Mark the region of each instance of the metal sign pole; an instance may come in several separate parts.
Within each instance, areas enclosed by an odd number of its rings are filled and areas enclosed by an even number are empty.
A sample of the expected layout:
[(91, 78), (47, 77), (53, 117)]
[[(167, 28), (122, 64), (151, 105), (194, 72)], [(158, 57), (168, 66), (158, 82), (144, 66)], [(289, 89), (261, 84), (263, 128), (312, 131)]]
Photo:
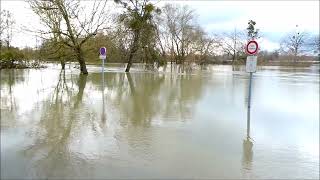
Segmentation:
[(247, 139), (251, 138), (250, 137), (250, 118), (251, 102), (251, 94), (252, 80), (253, 74), (254, 73), (250, 72), (249, 87), (248, 99), (247, 118)]
[(103, 59), (102, 64), (102, 120), (104, 123), (105, 119), (105, 112), (104, 105), (105, 107), (104, 100), (104, 63), (105, 59)]
[(100, 48), (100, 56), (99, 57), (102, 61), (102, 68), (101, 66), (102, 75), (103, 87), (104, 89), (104, 65), (106, 58), (106, 49), (107, 48), (104, 47)]
[(106, 58), (106, 49), (105, 47), (101, 47), (100, 50), (100, 55), (99, 57), (102, 61), (101, 73), (102, 75), (102, 121), (105, 122), (105, 112), (104, 105), (105, 107), (104, 98), (104, 66)]
[(251, 102), (252, 84), (253, 72), (256, 72), (257, 61), (257, 57), (256, 55), (259, 48), (258, 47), (258, 43), (254, 40), (252, 40), (248, 42), (246, 47), (246, 51), (249, 56), (247, 56), (246, 67), (246, 72), (249, 72), (250, 74), (249, 83), (248, 96), (247, 115), (247, 140), (251, 139), (250, 138), (250, 124), (251, 106)]
[(105, 59), (102, 59), (102, 70), (101, 68), (102, 74), (102, 87), (103, 89), (102, 90), (104, 91), (104, 67)]
[(254, 73), (250, 72), (249, 84), (249, 88), (248, 103), (248, 108), (250, 108), (251, 104), (251, 94), (252, 80), (253, 74)]
[(102, 73), (104, 73), (104, 65), (105, 59), (103, 59), (102, 62)]
[(105, 59), (103, 59), (102, 64), (102, 83), (103, 87), (102, 85), (104, 91), (104, 65)]

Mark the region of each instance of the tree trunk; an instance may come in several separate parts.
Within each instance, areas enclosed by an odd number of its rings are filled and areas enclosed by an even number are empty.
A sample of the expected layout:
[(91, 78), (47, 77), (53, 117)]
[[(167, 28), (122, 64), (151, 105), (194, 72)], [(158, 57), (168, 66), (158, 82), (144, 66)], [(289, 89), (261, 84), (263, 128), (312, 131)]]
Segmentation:
[(7, 42), (7, 48), (8, 52), (10, 48), (10, 44), (8, 40)]
[(77, 59), (79, 63), (80, 67), (80, 70), (81, 74), (88, 74), (84, 58), (83, 53), (80, 47), (77, 47), (76, 50)]
[(133, 53), (133, 49), (132, 51), (131, 49), (128, 61), (125, 72), (129, 72), (132, 64)]
[(232, 64), (234, 64), (236, 59), (236, 52), (234, 51), (232, 55)]
[(295, 48), (294, 53), (294, 63), (298, 62), (297, 61), (298, 50), (299, 49)]
[(133, 81), (130, 73), (126, 73), (127, 80), (128, 80), (131, 93), (133, 96), (135, 93), (135, 89)]
[(87, 77), (88, 76), (80, 74), (79, 78), (77, 82), (78, 88), (77, 98), (75, 102), (74, 107), (78, 107), (79, 103), (82, 101), (83, 97), (84, 90), (86, 85)]
[(65, 62), (62, 60), (60, 61), (61, 65), (61, 69), (64, 70), (65, 70)]
[(128, 62), (126, 68), (125, 72), (129, 72), (132, 64), (133, 55), (134, 55), (138, 48), (138, 44), (139, 36), (140, 32), (139, 31), (135, 31), (137, 32), (134, 32), (134, 41), (133, 41), (129, 56)]
[(14, 59), (11, 59), (10, 65), (11, 67), (9, 68), (15, 68), (14, 65)]

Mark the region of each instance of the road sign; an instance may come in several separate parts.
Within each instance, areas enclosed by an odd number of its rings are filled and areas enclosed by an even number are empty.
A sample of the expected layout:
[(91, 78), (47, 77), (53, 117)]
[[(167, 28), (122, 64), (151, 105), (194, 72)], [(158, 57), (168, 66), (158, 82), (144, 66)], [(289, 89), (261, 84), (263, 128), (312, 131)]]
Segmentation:
[(247, 56), (246, 65), (246, 72), (251, 72), (249, 73), (256, 72), (257, 60), (257, 56)]
[(253, 55), (257, 53), (258, 49), (258, 43), (256, 41), (252, 40), (253, 41), (249, 41), (246, 47), (246, 52), (251, 55)]
[(101, 47), (100, 50), (100, 54), (99, 58), (102, 59), (106, 59), (106, 48), (105, 47)]

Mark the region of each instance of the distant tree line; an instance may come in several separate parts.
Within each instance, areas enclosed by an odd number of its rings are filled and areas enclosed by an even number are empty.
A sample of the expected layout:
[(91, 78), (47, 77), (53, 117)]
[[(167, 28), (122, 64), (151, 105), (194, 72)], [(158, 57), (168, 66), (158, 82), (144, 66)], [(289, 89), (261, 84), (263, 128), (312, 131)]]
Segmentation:
[[(110, 14), (105, 0), (96, 0), (86, 4), (78, 0), (48, 0), (44, 1), (28, 0), (30, 7), (39, 17), (42, 23), (46, 28), (42, 30), (31, 30), (43, 39), (40, 46), (34, 49), (26, 48), (21, 50), (11, 47), (12, 31), (14, 20), (9, 11), (1, 11), (1, 67), (14, 67), (16, 62), (24, 60), (59, 61), (63, 70), (67, 62), (78, 62), (81, 74), (88, 74), (86, 63), (90, 62), (94, 63), (99, 61), (98, 56), (98, 49), (104, 45), (107, 49), (107, 62), (116, 62), (127, 63), (125, 71), (129, 73), (132, 63), (141, 63), (152, 64), (158, 67), (165, 64), (189, 64), (194, 63), (199, 64), (218, 63), (241, 64), (245, 62), (246, 55), (244, 49), (248, 40), (260, 38), (260, 30), (255, 28), (256, 22), (252, 20), (248, 21), (247, 29), (243, 30), (235, 29), (229, 32), (209, 34), (198, 24), (195, 12), (190, 7), (173, 4), (167, 4), (162, 7), (158, 7), (150, 0), (114, 0), (114, 7), (122, 10), (115, 14)], [(319, 35), (313, 37), (303, 32), (295, 32), (286, 34), (281, 43), (281, 48), (272, 52), (264, 51), (259, 51), (259, 59), (264, 62), (281, 59), (280, 57), (284, 56), (295, 62), (306, 52), (311, 52), (319, 55)]]

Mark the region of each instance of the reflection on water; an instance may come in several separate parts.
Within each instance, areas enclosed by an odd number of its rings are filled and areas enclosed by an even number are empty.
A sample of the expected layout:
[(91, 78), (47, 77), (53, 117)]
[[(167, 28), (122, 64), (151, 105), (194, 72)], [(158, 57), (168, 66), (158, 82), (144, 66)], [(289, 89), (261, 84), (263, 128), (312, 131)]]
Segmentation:
[[(102, 79), (102, 91), (101, 89), (102, 93), (102, 98), (101, 96), (102, 102), (102, 109), (101, 120), (104, 124), (106, 120), (105, 105), (105, 100), (104, 91), (105, 89), (104, 82), (105, 84), (104, 79), (104, 73), (101, 73)], [(102, 69), (102, 72), (104, 72), (104, 66)]]
[(251, 140), (247, 138), (243, 142), (243, 151), (242, 164), (243, 172), (242, 177), (245, 178), (253, 178), (250, 174), (250, 173), (252, 170), (253, 152), (252, 147), (253, 149), (253, 144)]
[[(252, 168), (251, 165), (252, 167), (253, 149), (252, 151), (253, 144), (252, 140), (250, 136), (250, 127), (251, 109), (251, 96), (252, 90), (251, 91), (252, 82), (252, 77), (250, 77), (249, 80), (248, 98), (247, 107), (247, 131), (246, 138), (247, 139), (243, 140), (243, 153), (242, 162), (243, 170), (245, 173), (243, 176), (244, 177), (248, 178), (248, 174), (247, 176), (246, 172), (250, 172)], [(251, 73), (250, 76), (253, 76)]]
[[(319, 67), (305, 68), (295, 70), (271, 67), (260, 69), (253, 78), (251, 111), (247, 111), (248, 83), (248, 75), (242, 71), (242, 67), (234, 68), (230, 66), (207, 66), (191, 71), (189, 67), (166, 67), (159, 73), (139, 72), (139, 67), (132, 73), (123, 73), (121, 68), (107, 66), (106, 72), (102, 74), (99, 67), (92, 66), (88, 68), (91, 73), (86, 77), (71, 69), (64, 71), (55, 68), (38, 70), (1, 70), (1, 178), (89, 178), (93, 179), (106, 178), (258, 178), (319, 178), (319, 101)], [(169, 73), (174, 70), (181, 73)]]

